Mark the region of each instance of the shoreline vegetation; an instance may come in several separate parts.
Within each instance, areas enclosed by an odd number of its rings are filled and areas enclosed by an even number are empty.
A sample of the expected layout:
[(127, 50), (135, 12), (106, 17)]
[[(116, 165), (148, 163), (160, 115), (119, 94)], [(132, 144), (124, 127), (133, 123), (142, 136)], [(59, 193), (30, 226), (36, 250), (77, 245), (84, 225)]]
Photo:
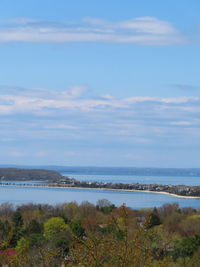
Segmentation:
[[(8, 168), (0, 168), (0, 186), (37, 187), (62, 188), (72, 188), (91, 189), (120, 191), (137, 192), (157, 193), (162, 194), (166, 194), (177, 197), (186, 198), (200, 198), (200, 186), (176, 185), (149, 184), (145, 184), (135, 183), (134, 184), (120, 183), (82, 181), (64, 176), (59, 173), (55, 171), (47, 170), (30, 169)], [(19, 184), (15, 183), (18, 181), (23, 181), (24, 183)], [(34, 182), (40, 182), (40, 184), (34, 184)], [(32, 180), (33, 184), (29, 184)]]

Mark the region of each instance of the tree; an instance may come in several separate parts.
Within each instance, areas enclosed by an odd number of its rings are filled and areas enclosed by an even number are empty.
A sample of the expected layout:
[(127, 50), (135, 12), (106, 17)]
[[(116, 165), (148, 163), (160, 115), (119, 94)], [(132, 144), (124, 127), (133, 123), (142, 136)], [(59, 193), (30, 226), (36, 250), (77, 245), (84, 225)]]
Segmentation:
[(199, 234), (200, 232), (200, 215), (191, 215), (193, 216), (188, 216), (186, 219), (181, 222), (180, 223), (179, 227), (181, 228), (181, 231), (184, 235), (189, 237), (190, 236), (194, 236), (192, 235)]
[(84, 232), (84, 228), (83, 228), (81, 219), (78, 219), (77, 218), (73, 219), (70, 223), (70, 227), (72, 231), (72, 232), (75, 236), (79, 236), (77, 237), (83, 236)]
[(151, 213), (146, 219), (144, 225), (146, 229), (149, 229), (153, 227), (161, 224), (161, 221), (158, 215), (154, 213)]
[(96, 204), (97, 209), (101, 211), (106, 214), (111, 213), (112, 211), (115, 207), (116, 206), (112, 204), (109, 200), (105, 199), (101, 199), (97, 201), (97, 206)]
[(23, 224), (23, 220), (22, 215), (19, 209), (13, 213), (12, 217), (12, 221), (15, 227), (17, 228), (22, 226)]
[(65, 215), (69, 221), (73, 219), (72, 218), (76, 217), (79, 212), (79, 207), (77, 203), (75, 202), (70, 202), (66, 204), (65, 205), (65, 210), (64, 208), (65, 214)]
[(42, 233), (43, 229), (42, 225), (38, 222), (36, 220), (32, 220), (28, 226), (27, 228), (27, 232), (30, 234), (38, 234)]
[(67, 231), (71, 233), (70, 228), (67, 224), (66, 225), (64, 219), (60, 217), (53, 217), (44, 223), (44, 235), (46, 238), (47, 239), (51, 241), (56, 238), (57, 235), (61, 233), (61, 234)]
[(3, 219), (8, 220), (13, 212), (14, 208), (13, 210), (13, 205), (10, 203), (7, 202), (0, 204), (0, 214), (1, 218), (5, 218)]
[(70, 266), (99, 267), (134, 267), (132, 266), (142, 267), (146, 266), (151, 267), (155, 267), (153, 256), (153, 254), (151, 251), (151, 235), (148, 235), (142, 228), (132, 231), (131, 222), (132, 222), (131, 213), (124, 205), (118, 209), (118, 213), (109, 219), (112, 223), (112, 232), (104, 232), (96, 230), (93, 228), (88, 228), (87, 233), (87, 238), (79, 238), (73, 243), (72, 254), (72, 259), (76, 263)]
[(175, 259), (181, 257), (187, 257), (192, 256), (195, 251), (197, 250), (200, 245), (200, 235), (197, 235), (193, 237), (183, 238), (180, 240), (176, 242), (175, 247), (173, 252), (173, 256)]

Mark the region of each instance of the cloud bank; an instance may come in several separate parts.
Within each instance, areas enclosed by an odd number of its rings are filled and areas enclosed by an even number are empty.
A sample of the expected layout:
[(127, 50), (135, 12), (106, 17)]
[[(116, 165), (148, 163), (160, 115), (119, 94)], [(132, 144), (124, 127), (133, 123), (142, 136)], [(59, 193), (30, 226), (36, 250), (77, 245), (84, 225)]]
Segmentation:
[[(23, 161), (29, 163), (33, 162), (38, 164), (42, 160), (47, 164), (63, 164), (67, 165), (74, 164), (95, 164), (104, 165), (107, 161), (110, 165), (119, 163), (123, 165), (130, 164), (134, 161), (136, 165), (150, 165), (158, 163), (164, 150), (174, 159), (170, 163), (177, 162), (175, 152), (180, 156), (186, 151), (184, 155), (193, 155), (194, 151), (199, 151), (200, 137), (200, 97), (171, 97), (165, 98), (161, 97), (137, 96), (118, 98), (112, 95), (94, 96), (83, 86), (76, 86), (63, 91), (43, 89), (33, 89), (6, 87), (0, 86), (0, 119), (1, 123), (0, 140), (1, 149), (0, 156), (8, 162), (19, 162)], [(153, 152), (155, 156), (154, 162), (152, 156)]]
[(116, 22), (93, 18), (84, 18), (80, 23), (62, 22), (56, 22), (40, 21), (29, 18), (17, 18), (6, 21), (0, 23), (0, 43), (20, 42), (43, 43), (57, 43), (80, 42), (127, 43), (141, 45), (179, 45), (187, 42), (187, 38), (182, 35), (170, 22), (164, 21), (154, 17), (139, 17), (123, 21), (116, 21)]
[(45, 112), (46, 114), (60, 111), (63, 112), (70, 110), (81, 112), (83, 111), (88, 112), (103, 112), (115, 110), (128, 111), (132, 111), (138, 108), (150, 109), (156, 111), (168, 110), (169, 112), (175, 109), (181, 111), (195, 111), (199, 110), (200, 98), (198, 97), (170, 97), (166, 98), (162, 97), (148, 97), (150, 96), (116, 98), (115, 96), (107, 95), (93, 97), (85, 94), (86, 87), (82, 86), (75, 86), (65, 91), (53, 91), (46, 89), (30, 89), (6, 87), (0, 87), (0, 115), (24, 113), (34, 114), (35, 113), (39, 114)]

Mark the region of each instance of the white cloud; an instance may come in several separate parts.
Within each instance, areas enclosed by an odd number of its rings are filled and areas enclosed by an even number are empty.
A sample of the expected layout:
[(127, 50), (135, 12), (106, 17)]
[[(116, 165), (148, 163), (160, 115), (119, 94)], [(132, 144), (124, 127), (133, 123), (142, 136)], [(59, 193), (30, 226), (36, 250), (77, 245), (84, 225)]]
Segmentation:
[(188, 121), (174, 121), (170, 122), (171, 125), (178, 126), (189, 126), (193, 125), (193, 123)]
[[(31, 89), (9, 88), (7, 95), (5, 90), (1, 86), (0, 95), (0, 115), (1, 121), (0, 142), (3, 149), (6, 147), (7, 154), (11, 159), (15, 159), (28, 156), (20, 154), (22, 148), (32, 146), (33, 154), (41, 159), (46, 156), (50, 157), (48, 150), (49, 146), (54, 147), (58, 143), (62, 151), (69, 151), (73, 147), (79, 150), (94, 147), (108, 147), (108, 149), (119, 147), (120, 152), (122, 147), (127, 148), (129, 154), (134, 156), (134, 149), (141, 147), (145, 147), (150, 149), (156, 144), (161, 146), (170, 144), (175, 147), (183, 145), (199, 145), (200, 111), (200, 98), (196, 97), (151, 97), (147, 96), (139, 97), (118, 98), (112, 95), (96, 96), (95, 98), (88, 93), (84, 94), (84, 87), (78, 86), (64, 91), (53, 91), (46, 89), (37, 90)], [(42, 151), (47, 151), (47, 155)]]
[(10, 20), (10, 24), (0, 29), (0, 43), (15, 42), (53, 42), (57, 43), (68, 42), (98, 42), (121, 43), (130, 43), (142, 45), (163, 45), (180, 44), (185, 43), (186, 39), (176, 28), (167, 21), (163, 21), (153, 17), (141, 17), (123, 21), (112, 22), (110, 21), (106, 21), (99, 19), (88, 18), (82, 21), (80, 25), (69, 23), (61, 23), (38, 21), (27, 18), (19, 18)]
[(118, 99), (113, 96), (109, 95), (101, 97), (95, 98), (87, 96), (84, 97), (85, 87), (80, 86), (76, 86), (67, 91), (53, 91), (45, 89), (44, 91), (38, 90), (22, 90), (18, 89), (18, 91), (14, 90), (6, 94), (3, 89), (0, 93), (0, 114), (3, 115), (7, 114), (24, 113), (28, 113), (49, 112), (54, 112), (61, 111), (61, 112), (74, 109), (81, 111), (98, 111), (102, 112), (117, 109), (123, 109), (130, 110), (134, 109), (134, 106), (140, 107), (140, 103), (151, 105), (155, 110), (163, 111), (177, 109), (175, 110), (189, 111), (193, 112), (199, 110), (199, 106), (194, 104), (200, 102), (200, 97), (173, 97), (169, 98), (155, 97), (134, 97), (124, 98)]
[(65, 92), (66, 95), (73, 98), (79, 97), (81, 96), (86, 92), (87, 88), (84, 86), (73, 86), (75, 87), (71, 87), (69, 91)]
[(199, 97), (170, 97), (166, 98), (158, 97), (151, 97), (145, 96), (143, 97), (132, 97), (126, 98), (123, 100), (127, 103), (132, 104), (130, 103), (149, 102), (154, 102), (166, 104), (183, 104), (189, 102), (198, 102), (200, 99)]
[(102, 26), (111, 30), (112, 29), (127, 29), (135, 31), (139, 33), (153, 34), (162, 35), (169, 35), (178, 34), (178, 32), (169, 22), (163, 21), (153, 17), (141, 17), (137, 18), (134, 18), (129, 20), (117, 22), (110, 22), (99, 19), (87, 18), (86, 20), (89, 24), (98, 26)]

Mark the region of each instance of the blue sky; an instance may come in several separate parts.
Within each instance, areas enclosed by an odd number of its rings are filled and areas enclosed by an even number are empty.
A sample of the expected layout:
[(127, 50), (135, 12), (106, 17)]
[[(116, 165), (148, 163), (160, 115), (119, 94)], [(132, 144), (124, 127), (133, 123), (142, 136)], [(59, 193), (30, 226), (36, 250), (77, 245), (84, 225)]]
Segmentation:
[(0, 6), (0, 118), (1, 125), (0, 138), (0, 163), (5, 164), (44, 165), (131, 166), (170, 167), (199, 167), (200, 149), (200, 47), (200, 21), (199, 16), (200, 2), (181, 0), (174, 1), (146, 0), (139, 1), (133, 0), (103, 0), (99, 1), (87, 0), (28, 0), (20, 0), (16, 1), (2, 0)]

